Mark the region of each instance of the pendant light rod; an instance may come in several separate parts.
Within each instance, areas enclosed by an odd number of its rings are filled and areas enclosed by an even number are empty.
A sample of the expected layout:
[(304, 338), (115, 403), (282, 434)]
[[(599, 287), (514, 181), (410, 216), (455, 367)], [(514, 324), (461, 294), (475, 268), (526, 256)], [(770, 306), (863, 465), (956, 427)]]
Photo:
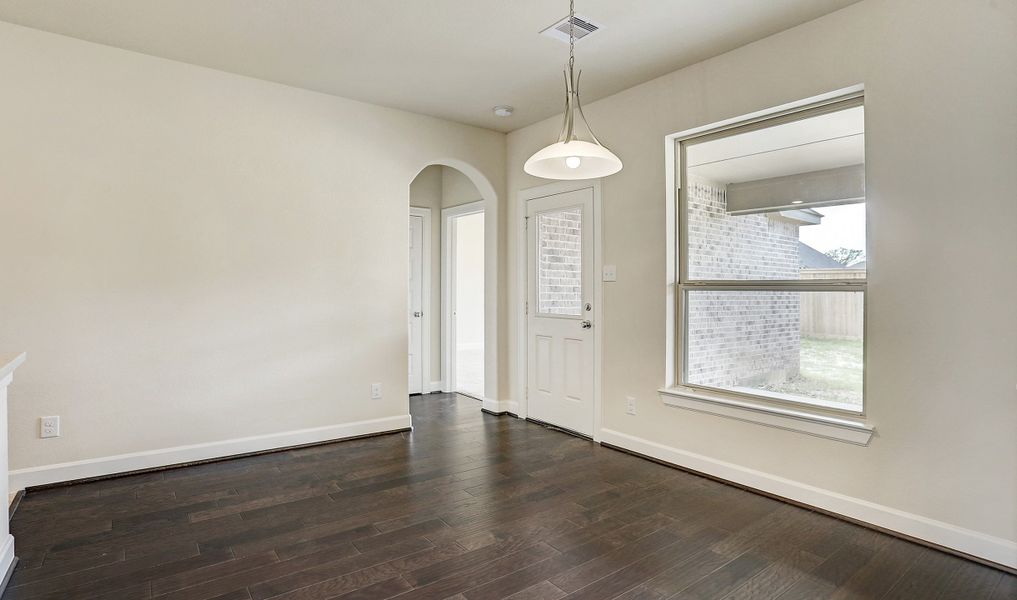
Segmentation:
[(566, 95), (566, 106), (563, 125), (558, 141), (566, 143), (578, 139), (575, 129), (575, 116), (577, 112), (593, 142), (598, 145), (602, 145), (590, 126), (583, 112), (579, 95), (579, 83), (582, 71), (575, 73), (574, 69), (575, 23), (574, 0), (570, 0), (569, 27), (570, 50), (568, 63), (564, 72)]
[(574, 26), (575, 15), (574, 8), (574, 0), (570, 0), (569, 26), (570, 46), (570, 53), (569, 66), (572, 67), (574, 63), (574, 47), (575, 43)]

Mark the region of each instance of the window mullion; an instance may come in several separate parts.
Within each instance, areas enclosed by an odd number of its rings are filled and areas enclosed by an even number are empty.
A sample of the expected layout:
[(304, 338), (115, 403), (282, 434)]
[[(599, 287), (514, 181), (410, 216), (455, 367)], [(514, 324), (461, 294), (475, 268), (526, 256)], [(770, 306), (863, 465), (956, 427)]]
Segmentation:
[(768, 290), (781, 291), (865, 291), (866, 281), (862, 279), (856, 280), (785, 280), (775, 281), (771, 280), (717, 281), (703, 281), (699, 280), (679, 283), (679, 289), (750, 291), (764, 291)]

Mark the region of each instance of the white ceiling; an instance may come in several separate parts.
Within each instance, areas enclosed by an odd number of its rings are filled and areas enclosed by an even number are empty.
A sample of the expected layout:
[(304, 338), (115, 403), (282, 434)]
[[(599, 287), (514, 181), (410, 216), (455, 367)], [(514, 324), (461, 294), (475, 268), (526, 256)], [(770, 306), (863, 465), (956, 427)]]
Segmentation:
[(691, 145), (687, 146), (686, 157), (690, 174), (718, 183), (735, 183), (836, 168), (864, 163), (864, 107), (851, 108)]
[[(0, 0), (0, 20), (157, 56), (504, 131), (514, 130), (562, 111), (561, 68), (567, 57), (567, 45), (537, 33), (568, 14), (568, 2), (559, 0)], [(578, 0), (575, 11), (604, 27), (576, 45), (577, 63), (584, 68), (583, 97), (589, 102), (842, 8), (858, 0)], [(515, 116), (496, 118), (490, 110), (501, 103), (515, 106)]]

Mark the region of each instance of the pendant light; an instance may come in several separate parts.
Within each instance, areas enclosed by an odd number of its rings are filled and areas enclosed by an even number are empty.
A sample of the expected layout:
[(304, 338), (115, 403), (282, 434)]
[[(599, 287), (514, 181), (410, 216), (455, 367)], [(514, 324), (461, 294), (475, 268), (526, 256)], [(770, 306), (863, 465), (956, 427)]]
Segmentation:
[[(581, 70), (577, 76), (574, 72), (574, 0), (570, 0), (569, 28), (570, 46), (570, 54), (569, 61), (564, 73), (565, 79), (566, 102), (563, 127), (557, 142), (543, 148), (531, 156), (524, 164), (524, 172), (542, 178), (561, 180), (574, 180), (604, 177), (620, 171), (623, 165), (620, 159), (600, 143), (587, 122), (580, 103), (578, 86)], [(577, 114), (589, 135), (591, 142), (579, 139), (575, 126), (575, 118)]]

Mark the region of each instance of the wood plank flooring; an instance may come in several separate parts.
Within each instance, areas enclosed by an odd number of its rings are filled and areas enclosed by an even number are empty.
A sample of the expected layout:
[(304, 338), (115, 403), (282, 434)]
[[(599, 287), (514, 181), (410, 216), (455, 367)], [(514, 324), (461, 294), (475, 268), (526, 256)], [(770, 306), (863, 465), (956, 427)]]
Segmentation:
[(1017, 577), (844, 522), (609, 449), (517, 419), (481, 414), (477, 401), (453, 395), (430, 395), (411, 398), (415, 431), (30, 493), (24, 498), (11, 523), (21, 561), (3, 599), (203, 600), (420, 599), (717, 599), (916, 598), (1015, 599)]

